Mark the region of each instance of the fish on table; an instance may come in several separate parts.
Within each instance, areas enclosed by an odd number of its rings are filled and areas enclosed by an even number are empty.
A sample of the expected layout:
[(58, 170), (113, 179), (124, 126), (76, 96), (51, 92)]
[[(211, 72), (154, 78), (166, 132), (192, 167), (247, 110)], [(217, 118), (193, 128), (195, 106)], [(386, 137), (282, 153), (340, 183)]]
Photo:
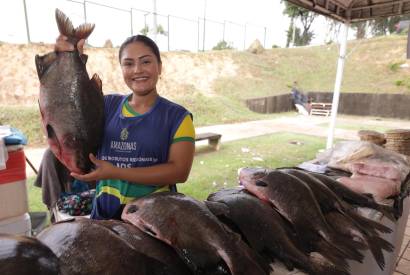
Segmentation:
[(59, 275), (60, 273), (59, 261), (57, 257), (50, 248), (45, 245), (35, 238), (24, 236), (19, 236), (8, 234), (4, 234), (0, 233), (0, 274), (5, 275), (34, 275), (32, 274), (41, 275)]
[(143, 197), (127, 204), (122, 213), (122, 219), (133, 224), (145, 232), (165, 242), (176, 250), (195, 274), (225, 274), (240, 275), (252, 274), (256, 275), (269, 273), (268, 266), (266, 270), (260, 266), (254, 253), (242, 240), (239, 235), (227, 229), (210, 210), (206, 207), (205, 203), (179, 193), (171, 192), (161, 192)]
[[(347, 271), (348, 266), (345, 259), (350, 259), (362, 262), (364, 257), (359, 251), (346, 244), (347, 239), (337, 234), (328, 224), (313, 193), (308, 185), (294, 176), (275, 170), (262, 177), (260, 173), (251, 168), (245, 168), (240, 171), (240, 181), (247, 190), (262, 200), (271, 204), (273, 208), (279, 212), (292, 226), (296, 233), (305, 243), (306, 247), (310, 247), (310, 251), (316, 251), (325, 256), (342, 270), (343, 267)], [(252, 176), (256, 173), (256, 177)]]
[(232, 188), (218, 191), (209, 195), (205, 202), (212, 212), (222, 221), (242, 235), (251, 248), (267, 259), (271, 264), (275, 259), (279, 259), (290, 271), (295, 267), (310, 274), (322, 275), (343, 274), (343, 271), (338, 269), (334, 264), (318, 253), (310, 255), (299, 249), (297, 239), (289, 226), (277, 212), (268, 205), (242, 188)]
[(299, 169), (280, 169), (280, 171), (290, 174), (298, 178), (304, 182), (310, 187), (316, 198), (326, 219), (333, 229), (342, 235), (351, 239), (350, 245), (359, 249), (370, 249), (375, 258), (376, 261), (381, 269), (384, 270), (385, 262), (382, 250), (383, 249), (389, 252), (393, 252), (393, 247), (391, 244), (380, 237), (376, 230), (379, 230), (384, 233), (390, 233), (391, 229), (375, 221), (371, 220), (359, 215), (350, 205), (340, 199), (337, 195), (318, 179), (310, 174)]

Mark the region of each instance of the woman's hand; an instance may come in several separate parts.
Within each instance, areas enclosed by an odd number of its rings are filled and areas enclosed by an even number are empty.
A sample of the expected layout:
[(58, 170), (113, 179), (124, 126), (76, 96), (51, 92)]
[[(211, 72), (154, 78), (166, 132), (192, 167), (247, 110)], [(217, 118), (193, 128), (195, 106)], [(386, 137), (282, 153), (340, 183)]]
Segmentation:
[[(57, 52), (61, 52), (74, 51), (74, 45), (67, 40), (69, 39), (65, 36), (60, 34), (56, 40), (55, 47), (54, 45), (54, 50)], [(77, 48), (81, 55), (82, 53), (83, 55), (83, 48), (86, 40), (82, 39), (77, 43)]]
[(70, 175), (76, 179), (79, 180), (87, 182), (94, 181), (96, 181), (104, 179), (109, 179), (114, 178), (114, 172), (116, 168), (116, 167), (109, 162), (101, 160), (99, 160), (92, 154), (90, 154), (89, 157), (91, 161), (95, 164), (96, 168), (96, 169), (91, 172), (90, 173), (81, 175), (73, 172)]

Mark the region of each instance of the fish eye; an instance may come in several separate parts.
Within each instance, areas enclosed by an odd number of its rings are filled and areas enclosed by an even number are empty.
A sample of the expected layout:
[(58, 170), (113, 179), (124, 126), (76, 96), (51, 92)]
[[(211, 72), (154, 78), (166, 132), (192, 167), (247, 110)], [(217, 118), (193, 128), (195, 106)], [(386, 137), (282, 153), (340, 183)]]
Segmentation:
[(138, 211), (138, 207), (135, 205), (131, 205), (127, 210), (127, 214), (134, 213), (137, 211)]
[(258, 181), (255, 182), (255, 185), (258, 186), (263, 187), (267, 187), (268, 185), (266, 182), (258, 180)]

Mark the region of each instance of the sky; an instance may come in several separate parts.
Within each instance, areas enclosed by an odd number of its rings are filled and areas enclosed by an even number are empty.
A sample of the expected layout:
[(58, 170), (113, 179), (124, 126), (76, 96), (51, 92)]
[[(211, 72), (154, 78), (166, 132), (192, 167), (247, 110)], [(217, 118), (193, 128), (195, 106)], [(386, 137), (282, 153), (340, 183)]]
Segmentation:
[[(284, 47), (286, 43), (286, 33), (290, 20), (283, 13), (284, 6), (280, 0), (158, 0), (94, 0), (86, 2), (86, 12), (87, 22), (95, 23), (96, 27), (88, 42), (94, 46), (102, 46), (107, 39), (111, 40), (115, 46), (120, 45), (123, 40), (132, 34), (137, 34), (147, 24), (151, 29), (155, 21), (152, 12), (156, 2), (157, 18), (157, 24), (168, 30), (169, 21), (169, 36), (149, 34), (159, 45), (161, 50), (181, 50), (194, 51), (213, 48), (219, 41), (224, 40), (237, 49), (247, 48), (257, 38), (266, 48), (270, 48), (274, 45)], [(85, 22), (83, 0), (25, 0), (30, 32), (30, 41), (35, 42), (53, 43), (58, 34), (54, 16), (54, 8), (59, 8), (73, 21), (74, 26)], [(24, 12), (23, 0), (0, 1), (0, 41), (15, 43), (27, 43), (27, 37)], [(327, 24), (323, 16), (319, 16), (312, 27), (316, 34), (312, 45), (324, 44), (326, 36)], [(95, 3), (115, 7), (121, 10), (104, 7)], [(204, 14), (207, 19), (205, 23), (205, 43), (204, 40)], [(131, 7), (132, 9), (132, 30), (131, 27)]]

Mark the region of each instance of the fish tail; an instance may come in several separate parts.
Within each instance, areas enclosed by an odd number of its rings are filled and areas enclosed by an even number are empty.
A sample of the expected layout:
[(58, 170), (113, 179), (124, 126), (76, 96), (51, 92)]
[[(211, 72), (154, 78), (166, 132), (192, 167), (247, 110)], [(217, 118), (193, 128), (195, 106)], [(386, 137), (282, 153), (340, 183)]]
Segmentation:
[(315, 251), (316, 251), (322, 255), (326, 255), (326, 259), (327, 259), (334, 265), (339, 269), (346, 270), (348, 270), (349, 266), (345, 259), (347, 258), (345, 254), (340, 251), (340, 249), (323, 239), (322, 239), (317, 242)]
[(390, 228), (380, 223), (362, 216), (355, 212), (351, 211), (348, 213), (351, 219), (355, 224), (359, 226), (361, 230), (367, 233), (369, 232), (367, 231), (372, 231), (376, 230), (382, 233), (391, 233), (392, 231)]
[(397, 220), (394, 213), (395, 212), (393, 207), (388, 205), (378, 204), (376, 210), (380, 211), (384, 216), (393, 222), (396, 222)]
[(339, 266), (335, 264), (326, 258), (322, 255), (318, 253), (311, 253), (310, 258), (310, 264), (308, 269), (309, 274), (320, 275), (349, 275), (349, 273), (348, 266)]
[(369, 247), (377, 263), (381, 269), (382, 270), (384, 270), (385, 265), (385, 261), (384, 256), (381, 249), (391, 252), (394, 250), (394, 246), (392, 244), (385, 240), (379, 237), (372, 237), (370, 238), (369, 239)]
[(76, 28), (74, 28), (72, 23), (70, 19), (61, 11), (58, 9), (56, 9), (55, 15), (58, 27), (60, 34), (61, 34), (67, 37), (69, 42), (76, 46), (78, 41), (82, 39), (86, 39), (91, 34), (94, 29), (95, 25), (93, 24), (86, 23), (82, 24)]
[(348, 259), (350, 259), (363, 263), (364, 255), (358, 251), (363, 248), (362, 244), (356, 242), (352, 242), (350, 238), (346, 238), (346, 237), (334, 234), (333, 239), (335, 240), (331, 243), (335, 243), (337, 247), (339, 247), (346, 255)]
[(360, 249), (360, 245), (351, 242), (351, 239), (340, 235), (335, 234), (331, 234), (330, 236), (323, 234), (322, 235), (322, 236), (328, 244), (330, 246), (337, 250), (340, 254), (342, 254), (345, 258), (354, 260), (359, 262), (362, 263), (364, 258), (363, 254), (361, 254), (358, 250)]
[[(370, 250), (374, 257), (374, 258), (376, 261), (381, 270), (384, 270), (385, 265), (385, 261), (381, 246), (385, 246), (385, 243), (383, 243), (384, 240), (378, 237), (374, 237), (369, 240), (369, 246)], [(388, 251), (392, 251), (392, 247), (391, 244), (387, 242), (389, 246), (388, 248), (391, 249)]]

